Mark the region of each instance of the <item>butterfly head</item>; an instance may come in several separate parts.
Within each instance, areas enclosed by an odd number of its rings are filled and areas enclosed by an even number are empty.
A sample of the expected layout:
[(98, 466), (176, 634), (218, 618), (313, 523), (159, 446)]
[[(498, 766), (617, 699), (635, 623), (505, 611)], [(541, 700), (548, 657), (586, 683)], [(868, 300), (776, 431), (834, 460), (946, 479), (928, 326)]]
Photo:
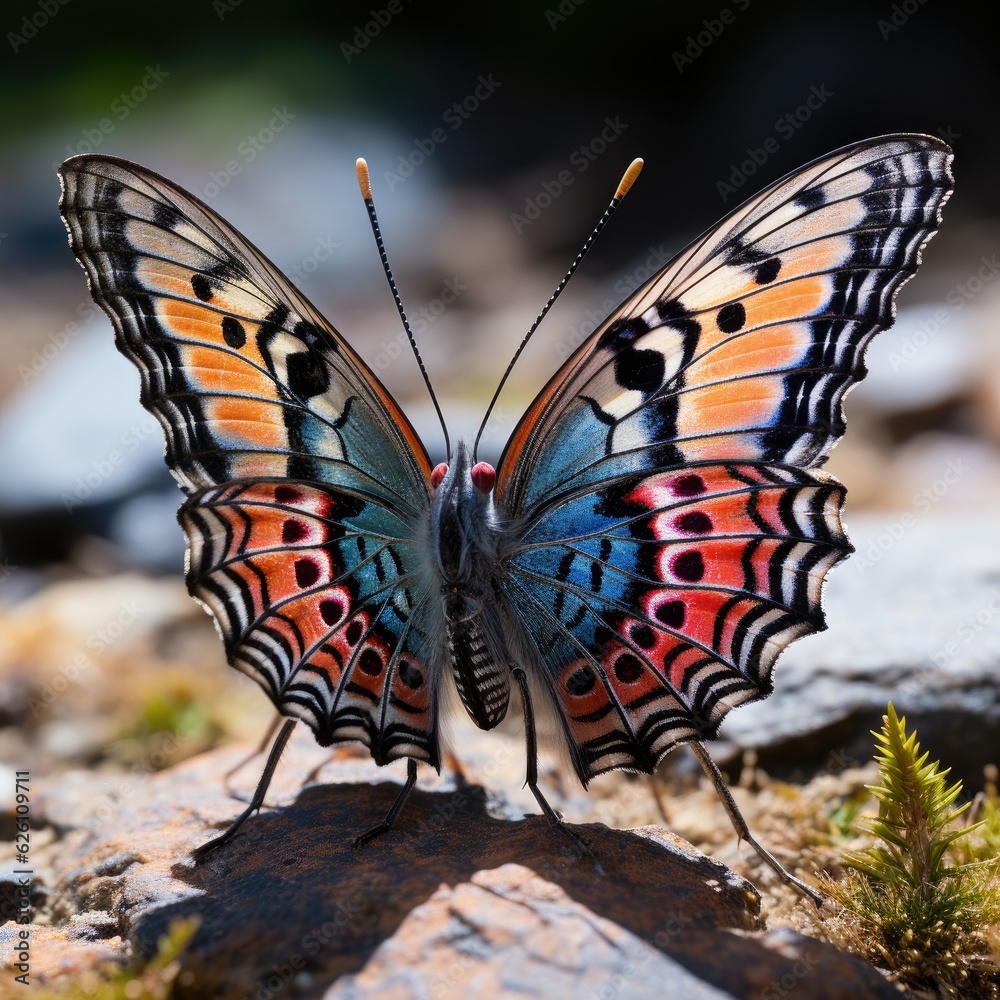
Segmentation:
[[(491, 493), (495, 485), (496, 479), (496, 469), (487, 462), (477, 462), (470, 471), (470, 477), (475, 488), (485, 496)], [(432, 488), (436, 491), (441, 485), (449, 471), (449, 466), (445, 463), (440, 463), (431, 470), (430, 479)]]
[(451, 463), (437, 465), (431, 473), (431, 483), (435, 490), (433, 523), (439, 566), (445, 583), (454, 583), (465, 579), (480, 557), (495, 549), (496, 516), (492, 493), (496, 478), (495, 469), (486, 462), (473, 463), (469, 450), (464, 443), (459, 442)]

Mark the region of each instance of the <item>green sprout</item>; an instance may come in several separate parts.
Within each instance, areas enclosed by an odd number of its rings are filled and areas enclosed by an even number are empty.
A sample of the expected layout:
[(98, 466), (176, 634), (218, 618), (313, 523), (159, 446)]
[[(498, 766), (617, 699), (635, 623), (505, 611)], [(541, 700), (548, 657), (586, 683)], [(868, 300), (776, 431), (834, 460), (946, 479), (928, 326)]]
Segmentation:
[(871, 847), (842, 856), (847, 875), (844, 881), (825, 880), (825, 891), (844, 908), (833, 935), (853, 951), (891, 972), (898, 981), (914, 989), (931, 990), (936, 997), (995, 998), (998, 969), (989, 956), (1000, 922), (1000, 807), (987, 796), (982, 821), (967, 826), (959, 822), (972, 803), (957, 805), (963, 783), (945, 784), (949, 769), (941, 770), (938, 762), (928, 762), (929, 752), (921, 753), (915, 732), (907, 734), (905, 718), (899, 718), (890, 702), (881, 732), (875, 732), (879, 782), (869, 787), (878, 804), (878, 815), (858, 819), (862, 830), (877, 838)]
[(87, 974), (63, 989), (42, 987), (40, 992), (31, 994), (38, 1000), (132, 1000), (166, 1000), (173, 995), (174, 986), (192, 974), (181, 972), (179, 957), (190, 942), (200, 924), (199, 916), (172, 921), (166, 934), (159, 940), (157, 954), (147, 961), (137, 961), (124, 968), (112, 965)]

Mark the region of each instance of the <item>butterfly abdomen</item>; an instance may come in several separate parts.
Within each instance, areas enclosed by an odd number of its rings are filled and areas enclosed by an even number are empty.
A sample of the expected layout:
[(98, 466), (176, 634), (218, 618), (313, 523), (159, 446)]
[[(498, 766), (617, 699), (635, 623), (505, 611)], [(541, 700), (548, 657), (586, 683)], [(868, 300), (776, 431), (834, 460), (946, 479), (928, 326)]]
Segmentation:
[(490, 730), (500, 723), (506, 715), (510, 693), (509, 671), (498, 662), (487, 636), (486, 622), (479, 619), (491, 613), (485, 607), (459, 594), (446, 597), (445, 607), (448, 648), (457, 688), (463, 704), (471, 717), (481, 729)]
[(510, 677), (501, 621), (497, 607), (494, 583), (498, 563), (497, 546), (500, 532), (491, 492), (482, 490), (473, 480), (471, 459), (464, 444), (459, 443), (454, 461), (437, 488), (432, 519), (432, 543), (442, 596), (446, 637), (450, 661), (459, 695), (469, 715), (482, 730), (492, 729), (505, 717), (510, 697)]

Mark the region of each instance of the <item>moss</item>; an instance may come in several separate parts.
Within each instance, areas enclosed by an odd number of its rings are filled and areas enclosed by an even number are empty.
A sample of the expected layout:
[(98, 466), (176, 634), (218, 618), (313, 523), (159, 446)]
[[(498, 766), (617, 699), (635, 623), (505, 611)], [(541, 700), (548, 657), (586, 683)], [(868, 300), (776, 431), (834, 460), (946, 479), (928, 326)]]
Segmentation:
[(876, 732), (876, 760), (880, 768), (878, 783), (868, 787), (878, 803), (877, 816), (859, 818), (859, 827), (876, 839), (867, 849), (844, 853), (841, 860), (847, 874), (841, 883), (828, 878), (822, 888), (844, 908), (831, 926), (831, 937), (840, 945), (889, 970), (898, 981), (914, 989), (932, 990), (937, 997), (995, 998), (1000, 970), (988, 956), (996, 927), (1000, 922), (1000, 858), (997, 851), (1000, 821), (996, 795), (979, 800), (980, 821), (971, 825), (960, 822), (972, 803), (957, 805), (963, 784), (946, 785), (948, 771), (922, 753), (916, 737), (889, 704), (881, 732)]

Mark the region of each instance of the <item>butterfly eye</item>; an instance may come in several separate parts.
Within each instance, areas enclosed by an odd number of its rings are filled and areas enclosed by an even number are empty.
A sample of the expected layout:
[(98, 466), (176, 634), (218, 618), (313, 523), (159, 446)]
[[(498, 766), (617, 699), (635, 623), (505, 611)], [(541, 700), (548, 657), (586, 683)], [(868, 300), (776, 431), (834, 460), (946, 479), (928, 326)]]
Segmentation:
[(496, 471), (492, 466), (485, 462), (479, 462), (471, 469), (471, 477), (474, 484), (481, 493), (486, 494), (491, 493), (496, 481)]
[(437, 489), (440, 485), (448, 471), (448, 465), (445, 463), (440, 463), (432, 469), (430, 476), (430, 481), (433, 489)]

